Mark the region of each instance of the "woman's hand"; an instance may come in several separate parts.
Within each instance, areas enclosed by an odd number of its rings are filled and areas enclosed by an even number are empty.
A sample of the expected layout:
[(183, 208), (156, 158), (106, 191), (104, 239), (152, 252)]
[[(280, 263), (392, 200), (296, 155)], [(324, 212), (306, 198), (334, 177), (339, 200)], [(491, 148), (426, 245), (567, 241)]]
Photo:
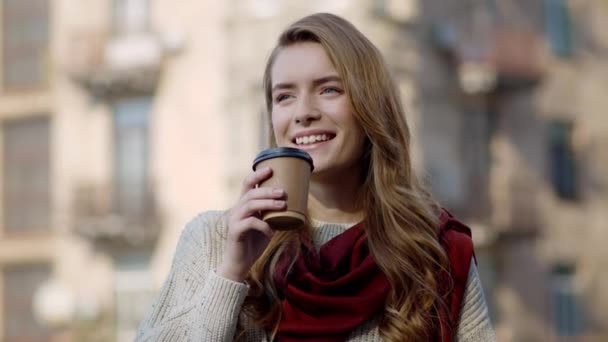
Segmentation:
[(272, 174), (272, 170), (267, 167), (252, 172), (244, 181), (240, 199), (229, 212), (227, 237), (222, 264), (217, 268), (217, 275), (235, 281), (243, 281), (253, 264), (261, 255), (267, 246), (274, 232), (266, 222), (262, 221), (259, 213), (268, 210), (280, 210), (285, 209), (284, 190), (266, 187), (257, 188), (256, 185), (269, 178)]

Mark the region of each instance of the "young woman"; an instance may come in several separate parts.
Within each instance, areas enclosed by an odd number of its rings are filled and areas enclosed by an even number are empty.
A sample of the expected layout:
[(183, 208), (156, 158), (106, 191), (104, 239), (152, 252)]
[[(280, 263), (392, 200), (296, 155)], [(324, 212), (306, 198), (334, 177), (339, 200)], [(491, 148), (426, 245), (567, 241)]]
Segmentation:
[(439, 207), (420, 185), (412, 169), (410, 158), (410, 135), (398, 93), (380, 53), (371, 42), (346, 20), (331, 14), (316, 14), (299, 20), (282, 33), (267, 65), (264, 77), (265, 96), (274, 145), (299, 148), (309, 153), (314, 161), (314, 171), (311, 177), (307, 226), (297, 231), (274, 231), (259, 217), (258, 212), (285, 208), (283, 189), (256, 188), (256, 184), (272, 176), (272, 169), (258, 169), (245, 179), (240, 200), (227, 212), (205, 212), (188, 224), (178, 244), (171, 271), (158, 299), (140, 326), (136, 341), (491, 341), (495, 340), (473, 257), (473, 249), (468, 229)]

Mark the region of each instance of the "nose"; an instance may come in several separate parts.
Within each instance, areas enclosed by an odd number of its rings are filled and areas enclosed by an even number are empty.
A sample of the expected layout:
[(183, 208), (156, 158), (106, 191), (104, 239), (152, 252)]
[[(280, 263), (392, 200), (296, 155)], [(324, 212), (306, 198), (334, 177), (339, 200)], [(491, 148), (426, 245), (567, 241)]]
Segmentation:
[(296, 111), (294, 117), (295, 123), (302, 124), (306, 124), (319, 119), (321, 116), (321, 112), (313, 98), (310, 96), (301, 96), (296, 107)]

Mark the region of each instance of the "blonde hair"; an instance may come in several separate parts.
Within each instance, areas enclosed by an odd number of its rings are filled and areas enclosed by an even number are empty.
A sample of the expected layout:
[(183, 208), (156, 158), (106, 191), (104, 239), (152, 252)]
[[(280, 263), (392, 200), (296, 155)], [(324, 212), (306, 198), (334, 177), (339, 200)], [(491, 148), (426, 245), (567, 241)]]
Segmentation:
[[(271, 71), (274, 61), (283, 48), (303, 42), (316, 42), (322, 46), (342, 79), (356, 117), (367, 137), (366, 150), (363, 159), (363, 175), (359, 201), (366, 213), (365, 229), (370, 250), (378, 265), (388, 279), (392, 288), (387, 300), (379, 327), (382, 338), (387, 341), (426, 340), (431, 336), (433, 328), (438, 328), (437, 313), (446, 308), (437, 281), (437, 274), (448, 269), (448, 258), (437, 238), (439, 207), (422, 187), (412, 169), (410, 157), (410, 134), (398, 92), (380, 52), (370, 41), (349, 22), (335, 15), (322, 13), (308, 16), (294, 23), (281, 34), (267, 64), (264, 76), (265, 97), (268, 115), (272, 114)], [(248, 277), (251, 288), (244, 310), (256, 324), (276, 334), (281, 317), (281, 308), (274, 280), (275, 265), (281, 254), (293, 250), (288, 247), (298, 243), (304, 234), (310, 233), (308, 229), (298, 232), (281, 232), (275, 235), (266, 250), (253, 266)]]

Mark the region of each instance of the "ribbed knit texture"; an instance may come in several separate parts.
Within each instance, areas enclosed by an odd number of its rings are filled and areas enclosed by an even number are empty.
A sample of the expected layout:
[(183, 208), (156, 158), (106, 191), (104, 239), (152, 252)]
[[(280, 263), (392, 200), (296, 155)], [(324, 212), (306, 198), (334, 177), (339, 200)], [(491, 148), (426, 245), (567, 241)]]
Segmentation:
[[(141, 322), (135, 342), (233, 341), (241, 309), (249, 289), (246, 284), (236, 282), (217, 276), (214, 271), (220, 263), (223, 255), (224, 241), (226, 226), (223, 212), (209, 211), (196, 216), (185, 228), (178, 243), (171, 270), (156, 301)], [(456, 341), (465, 342), (497, 341), (488, 316), (488, 312), (477, 270), (473, 262), (471, 266)], [(348, 229), (353, 224), (334, 224), (313, 220), (314, 234), (313, 242), (317, 248), (327, 241)], [(349, 341), (373, 342), (382, 341), (378, 333), (378, 321), (374, 319), (363, 324), (352, 332)], [(268, 341), (267, 333), (258, 329), (247, 329), (246, 341)], [(248, 321), (245, 317), (240, 317), (246, 326)]]

